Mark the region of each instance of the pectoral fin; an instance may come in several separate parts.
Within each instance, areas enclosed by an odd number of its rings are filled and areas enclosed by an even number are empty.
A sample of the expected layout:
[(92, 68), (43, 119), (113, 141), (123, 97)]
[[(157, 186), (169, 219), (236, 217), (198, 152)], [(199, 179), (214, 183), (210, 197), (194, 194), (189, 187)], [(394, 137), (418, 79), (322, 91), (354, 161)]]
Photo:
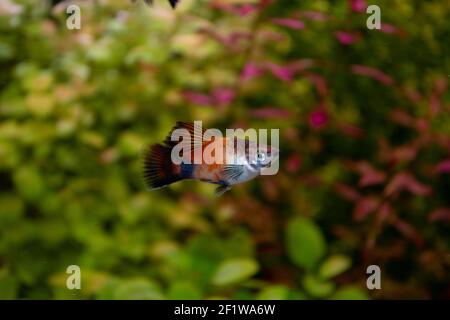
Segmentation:
[(244, 171), (244, 166), (242, 165), (226, 165), (222, 170), (222, 175), (225, 181), (231, 181), (236, 180), (241, 176)]
[(231, 189), (231, 186), (226, 184), (224, 185), (220, 185), (220, 186), (216, 188), (215, 192), (216, 196), (220, 196), (224, 194), (226, 192)]

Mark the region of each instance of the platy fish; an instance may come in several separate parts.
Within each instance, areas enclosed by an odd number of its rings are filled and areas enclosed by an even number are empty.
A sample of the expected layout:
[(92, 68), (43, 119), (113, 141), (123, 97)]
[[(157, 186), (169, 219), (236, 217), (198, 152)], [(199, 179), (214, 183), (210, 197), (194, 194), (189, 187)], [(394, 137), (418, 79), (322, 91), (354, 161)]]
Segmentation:
[[(143, 176), (147, 187), (151, 190), (165, 187), (180, 180), (193, 179), (218, 185), (215, 192), (218, 196), (231, 189), (231, 186), (251, 180), (260, 175), (263, 168), (267, 168), (274, 162), (278, 160), (279, 152), (276, 148), (256, 143), (247, 139), (242, 139), (235, 137), (216, 137), (205, 139), (205, 130), (197, 128), (193, 123), (177, 122), (163, 144), (155, 144), (146, 148), (143, 155)], [(182, 128), (191, 138), (173, 141), (173, 132)], [(176, 151), (181, 149), (179, 160), (175, 161)], [(210, 152), (206, 152), (209, 148)]]

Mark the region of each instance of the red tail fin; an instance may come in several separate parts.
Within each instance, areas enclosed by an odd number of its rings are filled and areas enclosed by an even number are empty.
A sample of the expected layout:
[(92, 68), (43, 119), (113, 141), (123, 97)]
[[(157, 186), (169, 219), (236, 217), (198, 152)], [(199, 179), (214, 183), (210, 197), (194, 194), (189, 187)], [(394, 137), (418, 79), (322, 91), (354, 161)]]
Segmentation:
[(144, 163), (143, 174), (145, 182), (148, 188), (151, 189), (161, 188), (182, 179), (180, 175), (180, 167), (172, 163), (171, 156), (171, 148), (158, 144), (156, 144), (147, 149), (144, 154)]

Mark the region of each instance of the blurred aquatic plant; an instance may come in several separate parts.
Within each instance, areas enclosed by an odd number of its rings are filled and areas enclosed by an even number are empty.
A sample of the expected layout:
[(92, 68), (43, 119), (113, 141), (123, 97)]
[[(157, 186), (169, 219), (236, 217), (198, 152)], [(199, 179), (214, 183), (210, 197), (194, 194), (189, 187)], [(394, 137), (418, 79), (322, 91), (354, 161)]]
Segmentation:
[[(194, 299), (209, 298), (270, 299), (332, 298), (337, 299), (449, 297), (449, 211), (450, 111), (447, 75), (442, 71), (450, 68), (446, 12), (450, 9), (444, 2), (374, 1), (383, 8), (383, 27), (379, 32), (365, 29), (365, 1), (268, 1), (182, 0), (175, 10), (157, 0), (152, 8), (120, 0), (81, 3), (82, 30), (66, 30), (64, 7), (38, 7), (30, 0), (7, 0), (0, 7), (0, 278), (0, 298)], [(279, 174), (238, 188), (219, 200), (213, 197), (213, 187), (189, 181), (158, 192), (146, 192), (140, 177), (140, 153), (144, 145), (160, 141), (177, 120), (203, 120), (208, 127), (280, 128), (282, 136), (282, 166)], [(370, 292), (365, 288), (367, 264), (379, 264), (383, 273), (382, 291)], [(72, 263), (82, 267), (82, 289), (74, 293), (65, 288), (66, 267)]]

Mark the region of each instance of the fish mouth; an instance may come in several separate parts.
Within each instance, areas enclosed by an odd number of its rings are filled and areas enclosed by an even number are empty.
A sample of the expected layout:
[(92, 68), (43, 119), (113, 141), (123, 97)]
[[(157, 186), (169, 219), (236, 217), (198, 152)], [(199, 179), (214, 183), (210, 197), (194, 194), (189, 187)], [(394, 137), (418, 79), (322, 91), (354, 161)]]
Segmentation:
[(264, 162), (263, 167), (269, 167), (274, 163), (278, 161), (279, 161), (279, 150), (275, 148), (271, 147), (267, 152), (268, 159), (267, 163), (265, 163)]

